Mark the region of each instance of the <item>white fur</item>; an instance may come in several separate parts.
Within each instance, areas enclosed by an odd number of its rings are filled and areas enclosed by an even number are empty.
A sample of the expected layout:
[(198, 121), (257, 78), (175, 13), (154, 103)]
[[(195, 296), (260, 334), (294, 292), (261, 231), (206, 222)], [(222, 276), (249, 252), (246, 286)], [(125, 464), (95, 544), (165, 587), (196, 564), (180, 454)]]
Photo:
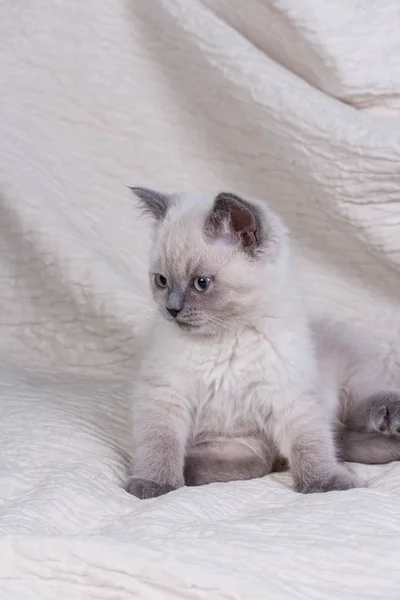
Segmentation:
[[(298, 489), (315, 486), (324, 489), (343, 489), (355, 485), (355, 480), (346, 469), (337, 464), (328, 414), (324, 409), (319, 375), (303, 300), (290, 261), (290, 254), (283, 227), (276, 217), (267, 211), (266, 218), (271, 227), (270, 239), (279, 240), (280, 248), (276, 248), (255, 266), (238, 251), (224, 267), (239, 276), (248, 277), (249, 293), (248, 311), (245, 304), (240, 319), (203, 336), (179, 329), (177, 323), (166, 320), (162, 297), (159, 301), (161, 311), (154, 323), (152, 333), (143, 352), (133, 403), (133, 435), (135, 446), (132, 476), (174, 486), (183, 485), (183, 466), (186, 455), (204, 441), (225, 442), (235, 440), (265, 458), (273, 445), (290, 461)], [(166, 269), (166, 256), (172, 249), (184, 264), (194, 253), (202, 257), (207, 251), (197, 230), (202, 228), (205, 216), (212, 206), (212, 200), (201, 204), (174, 196), (175, 204), (158, 230), (151, 259), (156, 269)]]

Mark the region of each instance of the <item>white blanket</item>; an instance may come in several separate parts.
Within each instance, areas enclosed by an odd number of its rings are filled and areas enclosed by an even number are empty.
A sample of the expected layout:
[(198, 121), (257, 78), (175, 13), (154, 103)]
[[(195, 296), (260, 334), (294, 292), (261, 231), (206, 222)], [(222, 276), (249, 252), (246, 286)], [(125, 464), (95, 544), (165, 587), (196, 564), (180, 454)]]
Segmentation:
[(397, 0), (85, 0), (37, 0), (31, 3), (7, 0), (0, 5), (0, 391), (0, 534), (0, 595), (2, 599), (178, 599), (398, 599), (400, 579), (400, 465), (356, 468), (369, 487), (344, 493), (310, 496), (294, 494), (288, 473), (259, 480), (179, 490), (161, 498), (140, 502), (122, 490), (129, 456), (129, 378), (149, 314), (146, 269), (149, 227), (139, 218), (126, 185), (146, 185), (167, 190), (194, 188), (202, 192), (236, 190), (263, 198), (282, 213), (289, 224), (312, 309), (354, 322), (373, 336), (390, 373), (396, 376), (400, 361), (400, 170), (400, 13)]

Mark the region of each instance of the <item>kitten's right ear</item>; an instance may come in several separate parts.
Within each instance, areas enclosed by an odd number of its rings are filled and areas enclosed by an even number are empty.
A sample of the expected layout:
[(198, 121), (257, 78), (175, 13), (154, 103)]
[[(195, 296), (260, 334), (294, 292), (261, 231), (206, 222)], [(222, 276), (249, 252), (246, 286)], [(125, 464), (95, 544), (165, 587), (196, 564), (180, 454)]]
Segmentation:
[(158, 222), (164, 219), (171, 203), (170, 197), (167, 195), (151, 189), (138, 187), (130, 187), (130, 189), (140, 201), (142, 209), (148, 214), (157, 220)]
[(261, 207), (232, 193), (222, 192), (216, 196), (212, 209), (206, 220), (205, 226), (206, 234), (214, 240), (214, 244), (227, 248), (235, 246), (240, 248), (249, 256), (256, 258), (268, 256), (271, 260), (278, 256), (285, 242), (285, 227), (278, 216), (266, 208), (262, 211)]

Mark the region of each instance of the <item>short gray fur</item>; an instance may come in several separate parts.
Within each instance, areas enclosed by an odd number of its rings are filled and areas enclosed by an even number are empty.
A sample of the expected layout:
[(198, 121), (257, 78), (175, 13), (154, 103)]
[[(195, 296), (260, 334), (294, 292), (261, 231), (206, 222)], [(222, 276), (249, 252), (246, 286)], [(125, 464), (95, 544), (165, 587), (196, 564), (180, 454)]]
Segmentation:
[(155, 482), (149, 480), (138, 478), (132, 478), (128, 483), (127, 487), (127, 491), (131, 494), (141, 499), (146, 499), (160, 496), (170, 492), (176, 488), (167, 484), (161, 485)]
[(130, 187), (131, 190), (141, 202), (141, 206), (144, 211), (158, 221), (160, 221), (165, 218), (170, 204), (170, 196), (148, 188), (136, 187)]

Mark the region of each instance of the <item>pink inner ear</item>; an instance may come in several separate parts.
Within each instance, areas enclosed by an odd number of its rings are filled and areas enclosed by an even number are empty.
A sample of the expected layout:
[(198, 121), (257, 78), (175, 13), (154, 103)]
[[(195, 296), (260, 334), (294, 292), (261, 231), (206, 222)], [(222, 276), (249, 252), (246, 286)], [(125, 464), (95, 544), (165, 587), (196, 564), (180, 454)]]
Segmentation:
[(255, 232), (256, 226), (253, 216), (247, 209), (240, 206), (236, 206), (232, 211), (230, 215), (231, 224), (234, 231), (238, 233), (251, 233)]

